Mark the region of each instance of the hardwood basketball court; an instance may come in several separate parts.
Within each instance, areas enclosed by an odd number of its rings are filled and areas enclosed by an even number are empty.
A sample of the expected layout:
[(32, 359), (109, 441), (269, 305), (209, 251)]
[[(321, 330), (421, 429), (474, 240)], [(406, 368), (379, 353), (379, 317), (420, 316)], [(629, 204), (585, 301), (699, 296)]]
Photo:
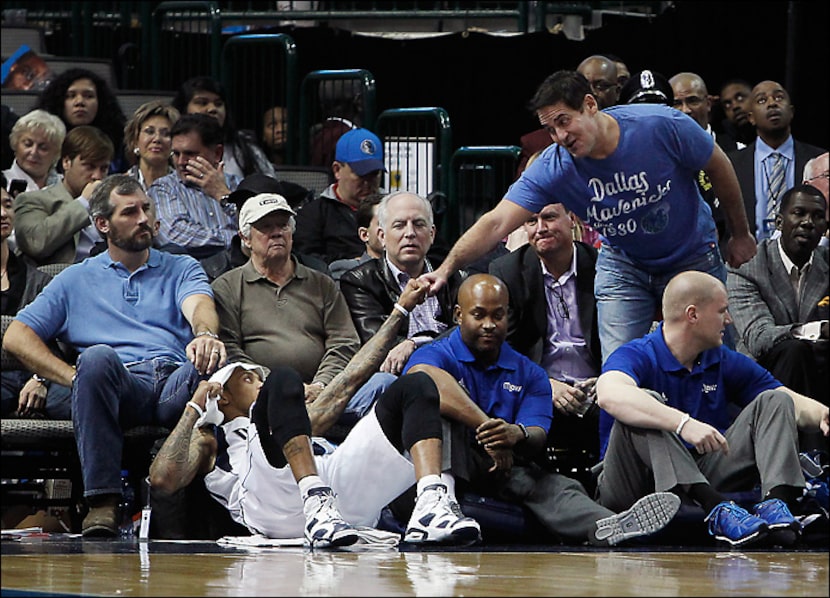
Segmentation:
[(87, 540), (56, 534), (2, 542), (2, 596), (74, 595), (87, 596), (571, 596), (828, 596), (828, 550), (727, 551), (714, 548), (693, 552), (667, 547), (601, 549), (554, 546), (485, 546), (459, 550), (397, 548), (377, 550), (354, 548), (338, 551), (310, 550), (299, 547), (271, 548), (244, 548), (223, 546), (211, 541), (162, 541)]

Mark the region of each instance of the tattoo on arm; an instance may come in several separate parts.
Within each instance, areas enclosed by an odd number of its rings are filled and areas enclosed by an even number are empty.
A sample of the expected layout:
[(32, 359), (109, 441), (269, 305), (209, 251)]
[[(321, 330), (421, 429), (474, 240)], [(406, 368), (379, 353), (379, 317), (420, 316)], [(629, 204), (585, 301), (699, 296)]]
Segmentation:
[(397, 332), (404, 317), (398, 310), (393, 310), (376, 334), (365, 343), (344, 368), (326, 387), (314, 402), (307, 406), (312, 427), (312, 435), (322, 435), (333, 425), (342, 413), (345, 406), (356, 390), (376, 371), (391, 348), (395, 344)]

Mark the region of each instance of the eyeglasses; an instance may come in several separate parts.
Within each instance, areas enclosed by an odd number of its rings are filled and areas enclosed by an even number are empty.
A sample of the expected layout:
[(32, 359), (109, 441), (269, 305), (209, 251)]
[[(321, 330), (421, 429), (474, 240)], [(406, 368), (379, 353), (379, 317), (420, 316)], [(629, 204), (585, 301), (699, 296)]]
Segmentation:
[(562, 319), (569, 319), (570, 315), (569, 308), (563, 294), (562, 286), (558, 281), (554, 281), (549, 287), (554, 297), (555, 301), (553, 307), (557, 316)]
[(818, 174), (814, 176), (807, 179), (806, 180), (806, 181), (810, 181), (820, 179), (826, 179), (830, 178), (830, 172), (826, 171), (823, 172)]

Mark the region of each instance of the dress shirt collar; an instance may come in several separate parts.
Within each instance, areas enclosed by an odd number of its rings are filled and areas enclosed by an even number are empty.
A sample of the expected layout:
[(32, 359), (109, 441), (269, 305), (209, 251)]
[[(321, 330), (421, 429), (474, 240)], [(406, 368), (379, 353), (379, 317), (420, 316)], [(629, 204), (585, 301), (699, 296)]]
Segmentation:
[[(780, 235), (775, 241), (782, 261), (785, 269), (788, 274), (792, 273), (792, 269), (797, 267), (785, 252), (781, 242)], [(811, 252), (809, 260), (805, 263), (803, 267), (799, 269), (799, 274), (805, 273), (812, 263), (814, 251)]]
[(793, 137), (790, 135), (786, 141), (780, 147), (773, 149), (768, 145), (758, 136), (756, 140), (756, 156), (759, 162), (762, 162), (773, 153), (779, 153), (790, 160), (794, 160), (794, 146)]
[[(397, 282), (402, 291), (411, 277), (405, 272), (401, 270), (390, 261), (385, 251), (384, 253), (384, 259), (394, 278)], [(431, 272), (432, 268), (429, 260), (425, 258), (423, 272)]]
[(544, 262), (540, 258), (541, 269), (542, 267), (543, 278), (550, 282), (557, 282), (560, 286), (564, 286), (571, 277), (576, 277), (576, 248), (574, 245), (574, 248), (570, 266), (558, 279), (553, 276), (553, 274), (548, 271)]

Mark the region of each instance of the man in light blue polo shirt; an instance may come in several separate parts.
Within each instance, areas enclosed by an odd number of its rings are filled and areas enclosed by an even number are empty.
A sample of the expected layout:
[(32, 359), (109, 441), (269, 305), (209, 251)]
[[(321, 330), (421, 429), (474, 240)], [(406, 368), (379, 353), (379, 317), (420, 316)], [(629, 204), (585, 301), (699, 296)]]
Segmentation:
[(657, 493), (644, 497), (624, 513), (617, 514), (593, 501), (579, 482), (559, 474), (544, 471), (531, 461), (544, 447), (552, 416), (552, 390), (547, 374), (541, 367), (506, 344), (509, 299), (506, 285), (493, 275), (477, 274), (466, 279), (459, 288), (454, 317), (459, 326), (443, 337), (416, 350), (411, 357), (404, 373), (425, 372), (433, 378), (440, 392), (441, 413), (453, 426), (451, 468), (441, 474), (453, 501), (456, 476), (476, 491), (526, 505), (549, 531), (569, 539), (601, 546), (615, 545), (627, 539), (653, 533), (670, 521), (679, 507), (679, 499), (669, 493)]
[[(226, 350), (217, 335), (219, 321), (205, 272), (192, 257), (161, 252), (151, 248), (157, 226), (151, 202), (135, 179), (119, 174), (105, 179), (90, 198), (90, 213), (100, 234), (107, 239), (107, 251), (65, 269), (25, 308), (19, 312), (3, 338), (4, 347), (38, 375), (72, 388), (72, 417), (83, 476), (84, 492), (91, 509), (81, 525), (84, 536), (114, 536), (117, 532), (117, 507), (121, 494), (120, 475), (124, 429), (139, 425), (161, 425), (172, 429), (202, 376), (210, 374), (226, 360)], [(52, 354), (45, 343), (55, 337), (80, 353), (74, 366)]]
[[(598, 404), (616, 419), (609, 435), (602, 433), (604, 465), (598, 481), (598, 501), (612, 509), (625, 508), (648, 491), (670, 491), (689, 498), (704, 507), (711, 535), (734, 546), (744, 546), (770, 535), (777, 544), (793, 544), (801, 529), (790, 510), (799, 507), (805, 484), (798, 453), (798, 428), (821, 431), (826, 438), (830, 429), (827, 407), (786, 387), (748, 357), (723, 346), (723, 332), (731, 322), (726, 289), (722, 282), (707, 273), (688, 271), (673, 278), (667, 286), (662, 303), (664, 320), (655, 332), (622, 346), (610, 356), (597, 383)], [(760, 481), (762, 499), (751, 512), (725, 499), (721, 492), (750, 491)], [(735, 418), (734, 407), (741, 409)]]

